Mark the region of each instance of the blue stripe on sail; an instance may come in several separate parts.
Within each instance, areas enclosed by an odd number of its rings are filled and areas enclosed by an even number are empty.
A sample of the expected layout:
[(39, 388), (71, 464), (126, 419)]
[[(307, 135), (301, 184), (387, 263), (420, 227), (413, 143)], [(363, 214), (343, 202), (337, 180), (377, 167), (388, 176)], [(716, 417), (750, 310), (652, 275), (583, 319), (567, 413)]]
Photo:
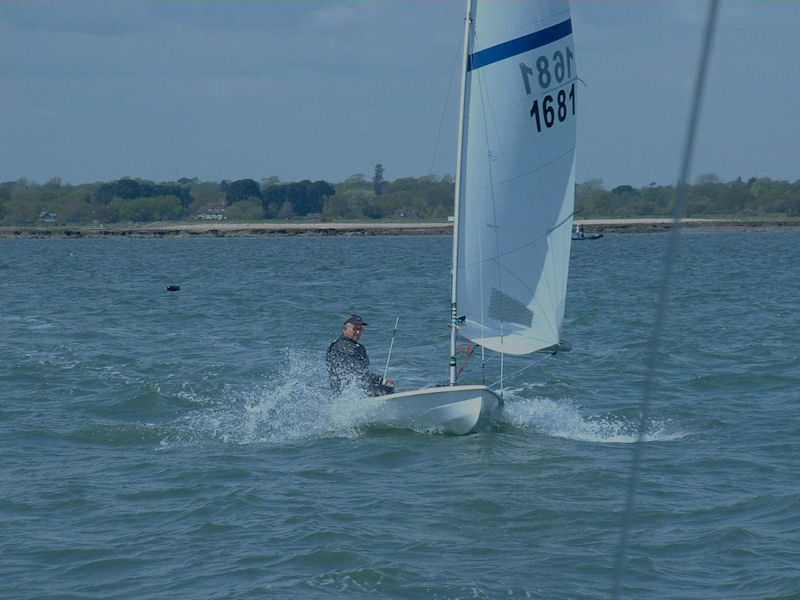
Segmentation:
[(571, 20), (569, 19), (558, 24), (552, 26), (471, 54), (468, 58), (467, 71), (471, 71), (549, 44), (572, 34)]

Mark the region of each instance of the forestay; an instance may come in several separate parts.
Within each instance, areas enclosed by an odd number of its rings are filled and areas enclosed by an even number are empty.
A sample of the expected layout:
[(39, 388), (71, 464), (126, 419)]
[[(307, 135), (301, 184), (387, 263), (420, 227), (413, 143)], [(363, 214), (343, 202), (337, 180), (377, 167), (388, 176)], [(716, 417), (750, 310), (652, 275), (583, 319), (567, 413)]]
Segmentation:
[(472, 1), (472, 27), (469, 34), (457, 213), (455, 291), (458, 314), (466, 317), (459, 334), (491, 350), (513, 354), (526, 354), (558, 343), (563, 321), (574, 201), (576, 69), (569, 7), (565, 1)]

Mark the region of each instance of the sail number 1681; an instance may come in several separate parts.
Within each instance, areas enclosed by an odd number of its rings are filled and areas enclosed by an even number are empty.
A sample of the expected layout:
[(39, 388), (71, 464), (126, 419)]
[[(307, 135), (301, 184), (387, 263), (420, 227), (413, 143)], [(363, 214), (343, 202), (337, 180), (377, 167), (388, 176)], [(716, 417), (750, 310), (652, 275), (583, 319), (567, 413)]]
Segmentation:
[(560, 89), (555, 96), (548, 94), (543, 97), (540, 105), (539, 99), (534, 100), (530, 112), (530, 117), (536, 120), (537, 132), (541, 132), (544, 127), (549, 129), (557, 122), (564, 122), (569, 115), (575, 115), (575, 100), (574, 83), (569, 86), (569, 92), (565, 89)]
[(519, 63), (520, 70), (527, 96), (532, 93), (532, 84), (538, 83), (539, 89), (544, 90), (550, 88), (555, 79), (555, 85), (559, 85), (566, 80), (571, 80), (574, 66), (574, 55), (571, 47), (566, 45), (563, 52), (559, 49), (554, 52), (551, 58), (546, 55), (539, 55), (535, 60), (536, 72), (523, 62)]
[[(574, 67), (574, 55), (571, 47), (567, 45), (557, 50), (551, 56), (544, 54), (538, 56), (534, 62), (536, 70), (521, 62), (519, 66), (526, 94), (530, 96), (536, 83), (543, 93), (553, 85), (558, 86), (572, 79)], [(536, 120), (537, 132), (553, 127), (556, 123), (564, 122), (568, 116), (575, 114), (575, 94), (574, 83), (557, 91), (553, 90), (533, 101), (530, 111), (531, 118)]]

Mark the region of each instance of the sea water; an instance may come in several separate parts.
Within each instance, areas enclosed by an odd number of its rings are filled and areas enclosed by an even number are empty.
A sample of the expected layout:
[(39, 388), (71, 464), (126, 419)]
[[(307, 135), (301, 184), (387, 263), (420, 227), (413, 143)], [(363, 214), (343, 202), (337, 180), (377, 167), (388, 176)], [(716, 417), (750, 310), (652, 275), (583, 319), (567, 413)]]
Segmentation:
[[(369, 322), (363, 338), (376, 372), (384, 372), (396, 317), (400, 317), (388, 370), (401, 391), (432, 384), (447, 377), (450, 238), (426, 236), (0, 240), (0, 597), (12, 599), (486, 598), (608, 599), (611, 593), (653, 331), (667, 239), (666, 234), (624, 234), (573, 243), (564, 336), (573, 352), (503, 363), (505, 410), (486, 432), (460, 437), (370, 425), (369, 400), (328, 394), (323, 353), (352, 311)], [(800, 598), (800, 359), (797, 270), (800, 233), (684, 233), (681, 237), (663, 328), (622, 577), (622, 597), (639, 599)], [(495, 382), (500, 363), (475, 353), (467, 364), (463, 380)]]

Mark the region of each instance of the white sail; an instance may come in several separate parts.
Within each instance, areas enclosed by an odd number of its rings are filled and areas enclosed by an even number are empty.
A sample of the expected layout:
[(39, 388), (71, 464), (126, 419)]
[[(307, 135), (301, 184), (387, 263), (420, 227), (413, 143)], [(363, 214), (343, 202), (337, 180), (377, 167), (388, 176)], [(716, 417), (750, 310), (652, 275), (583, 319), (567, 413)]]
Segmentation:
[(558, 343), (563, 323), (574, 199), (576, 68), (569, 7), (566, 1), (472, 0), (471, 11), (473, 25), (469, 30), (459, 186), (456, 217), (455, 298), (458, 314), (466, 317), (459, 334), (491, 350), (512, 354), (526, 354)]

